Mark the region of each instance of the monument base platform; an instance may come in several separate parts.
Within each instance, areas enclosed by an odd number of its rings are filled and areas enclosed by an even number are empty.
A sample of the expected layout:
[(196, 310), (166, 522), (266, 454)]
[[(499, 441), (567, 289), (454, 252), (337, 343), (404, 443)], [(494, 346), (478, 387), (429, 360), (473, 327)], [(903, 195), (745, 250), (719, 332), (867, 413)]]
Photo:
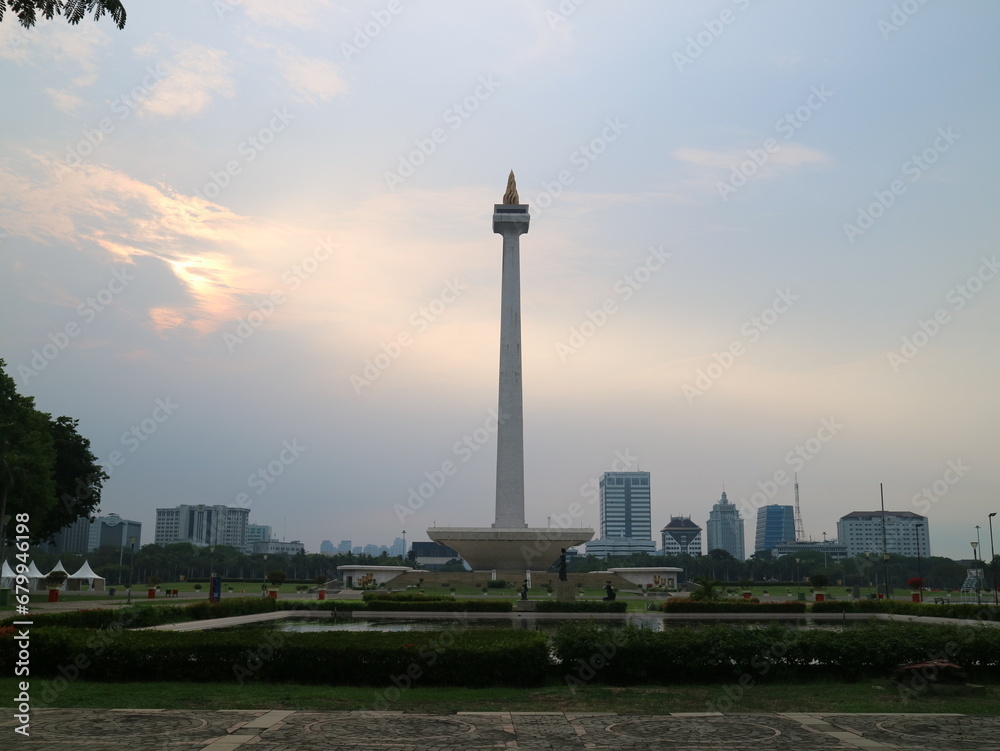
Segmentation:
[(546, 569), (559, 557), (561, 549), (583, 544), (593, 538), (594, 530), (589, 528), (561, 528), (557, 527), (537, 528), (457, 528), (433, 527), (426, 531), (432, 541), (453, 548), (476, 571), (522, 572), (529, 569)]
[(555, 590), (557, 602), (576, 602), (576, 591), (573, 585), (570, 581), (562, 581), (560, 580), (556, 582)]

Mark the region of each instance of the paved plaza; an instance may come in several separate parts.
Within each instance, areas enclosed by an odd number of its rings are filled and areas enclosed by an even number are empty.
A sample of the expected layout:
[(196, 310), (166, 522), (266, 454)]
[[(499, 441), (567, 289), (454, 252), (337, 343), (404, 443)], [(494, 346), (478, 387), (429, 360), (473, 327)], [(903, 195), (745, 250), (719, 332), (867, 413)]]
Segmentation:
[(46, 709), (34, 711), (30, 740), (15, 734), (9, 714), (0, 721), (1, 747), (85, 751), (194, 749), (200, 751), (336, 751), (340, 749), (393, 749), (401, 751), (468, 751), (494, 748), (633, 750), (667, 749), (674, 751), (718, 749), (727, 751), (849, 749), (916, 751), (1000, 751), (1000, 716), (974, 716), (955, 714), (757, 714), (753, 715), (679, 714), (631, 716), (608, 713), (463, 713), (440, 715), (385, 712), (104, 710), (100, 709)]

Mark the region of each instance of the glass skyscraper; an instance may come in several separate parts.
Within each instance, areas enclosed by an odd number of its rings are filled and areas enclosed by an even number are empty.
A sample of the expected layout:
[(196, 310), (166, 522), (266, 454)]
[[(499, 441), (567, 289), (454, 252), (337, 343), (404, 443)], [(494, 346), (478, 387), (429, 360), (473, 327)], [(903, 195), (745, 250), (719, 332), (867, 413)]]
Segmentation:
[(757, 512), (755, 543), (754, 551), (773, 550), (777, 545), (795, 541), (794, 507), (790, 505), (779, 505), (775, 504), (761, 507)]

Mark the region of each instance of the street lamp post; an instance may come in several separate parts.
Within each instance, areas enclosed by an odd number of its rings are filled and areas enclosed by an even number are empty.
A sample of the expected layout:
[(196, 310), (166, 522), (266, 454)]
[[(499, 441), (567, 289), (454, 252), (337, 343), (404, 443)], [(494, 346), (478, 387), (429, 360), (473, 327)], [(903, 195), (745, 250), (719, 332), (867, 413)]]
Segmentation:
[(128, 590), (127, 605), (131, 604), (133, 578), (134, 558), (134, 547), (137, 539), (134, 535), (129, 537), (130, 549), (130, 568)]
[(1000, 604), (1000, 599), (998, 599), (996, 572), (996, 558), (992, 526), (992, 519), (996, 514), (998, 512), (993, 512), (988, 515), (991, 547), (991, 563), (990, 565), (993, 590), (995, 604)]
[(978, 541), (972, 541), (970, 544), (973, 550), (974, 572), (974, 584), (977, 600), (977, 604), (981, 604), (981, 600), (979, 582), (979, 577), (978, 575), (979, 571), (977, 554), (977, 550), (979, 543)]
[(264, 565), (262, 574), (263, 574), (264, 583), (262, 585), (262, 592), (266, 594), (266, 588), (267, 590), (266, 583), (267, 579), (266, 562), (269, 554), (263, 554)]
[(918, 577), (921, 581), (919, 596), (919, 602), (922, 602), (923, 590), (920, 544), (920, 530), (925, 526), (921, 523), (917, 523), (915, 526), (916, 532), (916, 546), (918, 569)]

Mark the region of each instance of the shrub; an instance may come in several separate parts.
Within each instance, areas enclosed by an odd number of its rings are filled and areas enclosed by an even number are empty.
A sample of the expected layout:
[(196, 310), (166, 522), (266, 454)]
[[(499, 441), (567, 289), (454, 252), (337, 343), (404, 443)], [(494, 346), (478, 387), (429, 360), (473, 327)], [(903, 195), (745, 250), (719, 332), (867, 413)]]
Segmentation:
[(421, 592), (397, 592), (375, 591), (367, 591), (362, 594), (362, 599), (365, 601), (389, 599), (399, 601), (419, 601), (450, 600), (451, 598), (441, 594), (425, 594)]
[(661, 610), (666, 613), (805, 613), (807, 605), (803, 602), (793, 601), (761, 603), (757, 600), (738, 599), (726, 601), (698, 601), (685, 598), (671, 598), (663, 602)]
[(493, 580), (487, 581), (487, 587), (493, 589), (504, 589), (508, 587), (507, 581), (502, 579)]
[[(236, 598), (214, 603), (201, 601), (182, 606), (140, 604), (114, 609), (85, 609), (65, 612), (32, 614), (35, 626), (58, 626), (97, 629), (107, 629), (138, 628), (166, 623), (181, 622), (273, 611), (289, 607), (289, 603), (279, 604), (270, 598)], [(15, 619), (11, 618), (3, 622), (7, 623)]]
[(854, 681), (862, 677), (888, 675), (897, 665), (925, 660), (931, 655), (948, 655), (977, 677), (988, 677), (1000, 664), (1000, 629), (877, 623), (856, 625), (841, 631), (818, 629), (792, 629), (775, 624), (759, 629), (740, 625), (716, 625), (671, 629), (662, 633), (631, 626), (612, 628), (598, 623), (562, 625), (554, 638), (553, 648), (557, 659), (569, 669), (563, 676), (573, 676), (579, 671), (571, 666), (590, 665), (595, 654), (603, 657), (602, 669), (593, 671), (593, 679), (611, 684), (668, 683), (734, 680), (745, 674), (784, 678), (836, 678)]
[[(176, 632), (150, 631), (126, 632), (95, 641), (93, 633), (82, 629), (50, 628), (32, 633), (32, 671), (39, 677), (56, 677), (75, 664), (82, 680), (123, 682), (134, 681), (288, 682), (364, 686), (391, 686), (393, 676), (410, 675), (417, 684), (472, 687), (541, 685), (546, 676), (548, 661), (547, 638), (539, 632), (516, 630), (368, 633), (311, 633), (235, 631)], [(0, 651), (0, 668), (12, 672), (16, 651), (4, 642)]]
[(571, 602), (565, 602), (546, 600), (540, 600), (535, 603), (535, 612), (559, 612), (622, 613), (627, 611), (627, 603), (623, 601), (606, 601), (586, 600)]
[(441, 600), (414, 601), (387, 599), (379, 600), (375, 599), (368, 601), (366, 610), (374, 611), (433, 612), (510, 612), (514, 609), (512, 601), (492, 599), (482, 600), (459, 600), (449, 597)]

